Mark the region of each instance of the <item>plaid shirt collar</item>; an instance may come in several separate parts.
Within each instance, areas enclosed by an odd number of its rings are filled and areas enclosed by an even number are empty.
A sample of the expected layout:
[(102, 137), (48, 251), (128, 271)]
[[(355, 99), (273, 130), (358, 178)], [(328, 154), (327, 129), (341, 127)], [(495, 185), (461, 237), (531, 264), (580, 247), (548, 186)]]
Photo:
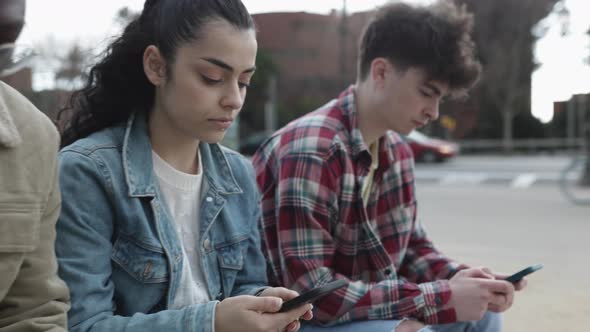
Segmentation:
[[(369, 148), (365, 142), (359, 127), (358, 120), (357, 89), (355, 85), (351, 85), (340, 94), (334, 106), (341, 109), (343, 118), (340, 120), (348, 127), (350, 134), (350, 140), (351, 158), (356, 161), (362, 163), (364, 171), (368, 171), (372, 159)], [(389, 132), (379, 137), (379, 160), (381, 161), (378, 168), (386, 167), (390, 167), (395, 160), (395, 156), (390, 153), (390, 145), (401, 142), (401, 137), (397, 135), (393, 135)]]
[(347, 125), (350, 130), (351, 140), (351, 150), (353, 159), (357, 160), (361, 155), (369, 153), (368, 148), (364, 141), (362, 134), (358, 125), (358, 115), (356, 93), (356, 85), (351, 85), (344, 91), (338, 97), (336, 106), (342, 110), (344, 123)]

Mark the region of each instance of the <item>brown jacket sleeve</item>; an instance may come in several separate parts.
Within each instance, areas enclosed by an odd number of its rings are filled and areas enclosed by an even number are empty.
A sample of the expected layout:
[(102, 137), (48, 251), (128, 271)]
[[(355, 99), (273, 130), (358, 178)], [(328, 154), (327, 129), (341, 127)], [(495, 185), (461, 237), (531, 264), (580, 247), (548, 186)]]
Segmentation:
[(65, 283), (57, 276), (57, 265), (54, 248), (55, 236), (55, 225), (60, 212), (61, 198), (57, 180), (57, 163), (58, 135), (56, 129), (48, 119), (23, 97), (0, 82), (0, 330), (8, 332), (33, 331), (67, 331), (67, 311), (69, 307), (69, 293)]

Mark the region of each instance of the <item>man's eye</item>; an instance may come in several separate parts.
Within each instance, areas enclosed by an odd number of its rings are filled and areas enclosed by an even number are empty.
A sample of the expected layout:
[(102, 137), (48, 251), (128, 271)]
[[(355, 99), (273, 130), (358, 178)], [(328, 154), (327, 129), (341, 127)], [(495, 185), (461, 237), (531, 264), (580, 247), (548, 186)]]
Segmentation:
[(419, 90), (422, 95), (426, 97), (432, 97), (432, 95), (428, 92), (424, 90), (421, 89)]
[(250, 84), (245, 82), (238, 82), (239, 87), (242, 88), (249, 88), (250, 86)]

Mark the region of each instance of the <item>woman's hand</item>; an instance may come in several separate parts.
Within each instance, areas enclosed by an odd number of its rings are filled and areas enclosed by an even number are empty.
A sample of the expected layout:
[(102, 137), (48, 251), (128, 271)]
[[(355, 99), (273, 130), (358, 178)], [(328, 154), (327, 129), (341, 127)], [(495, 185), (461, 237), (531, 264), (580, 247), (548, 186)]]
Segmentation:
[(307, 304), (288, 312), (278, 313), (283, 301), (281, 295), (292, 299), (292, 291), (286, 290), (287, 292), (280, 290), (270, 291), (270, 287), (267, 294), (277, 294), (281, 296), (267, 296), (263, 292), (259, 297), (246, 295), (227, 298), (216, 305), (215, 320), (215, 330), (218, 332), (228, 332), (237, 330), (258, 332), (297, 331), (299, 327), (298, 319), (311, 311), (311, 305)]
[[(260, 297), (265, 297), (269, 296), (281, 298), (283, 301), (287, 301), (296, 297), (300, 295), (297, 292), (283, 287), (269, 287), (259, 294)], [(299, 330), (300, 325), (299, 320), (295, 320), (286, 327), (285, 331), (295, 331)], [(305, 320), (310, 320), (314, 317), (311, 308), (309, 311), (305, 312), (306, 313), (299, 318)]]

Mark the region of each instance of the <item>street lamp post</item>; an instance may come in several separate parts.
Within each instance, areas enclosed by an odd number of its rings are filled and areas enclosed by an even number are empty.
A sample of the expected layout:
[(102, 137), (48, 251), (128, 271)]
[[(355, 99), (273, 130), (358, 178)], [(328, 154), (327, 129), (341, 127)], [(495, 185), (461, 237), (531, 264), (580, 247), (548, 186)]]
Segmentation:
[(584, 167), (583, 174), (580, 183), (583, 186), (590, 186), (590, 94), (585, 94), (587, 95), (583, 95), (582, 101), (583, 112), (582, 110), (581, 122), (584, 124), (582, 128), (582, 133), (585, 139), (584, 144), (584, 148), (586, 160)]

